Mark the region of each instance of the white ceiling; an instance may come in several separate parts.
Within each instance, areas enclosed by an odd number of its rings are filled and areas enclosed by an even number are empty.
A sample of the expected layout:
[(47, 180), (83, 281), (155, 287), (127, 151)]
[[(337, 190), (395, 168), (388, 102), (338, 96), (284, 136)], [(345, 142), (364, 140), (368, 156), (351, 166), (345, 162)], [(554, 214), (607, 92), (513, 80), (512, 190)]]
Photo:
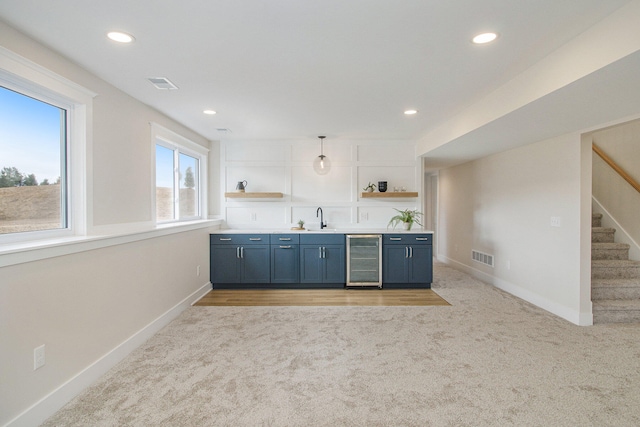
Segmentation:
[[(181, 0), (116, 0), (102, 1), (70, 0), (1, 0), (0, 18), (134, 97), (155, 108), (211, 140), (230, 139), (311, 139), (322, 134), (331, 139), (418, 139), (443, 121), (509, 80), (625, 4), (628, 0), (335, 0), (312, 1), (290, 0)], [(484, 31), (497, 31), (501, 36), (491, 45), (477, 46), (470, 44), (471, 36)], [(123, 30), (136, 36), (135, 44), (119, 45), (105, 38), (110, 30)], [(174, 91), (158, 91), (145, 78), (165, 76), (180, 88)], [(460, 156), (462, 145), (440, 152), (443, 156)], [(404, 116), (403, 111), (409, 107), (420, 110), (416, 116)], [(201, 113), (207, 107), (219, 113), (210, 117)], [(231, 134), (219, 133), (218, 128), (230, 128)]]

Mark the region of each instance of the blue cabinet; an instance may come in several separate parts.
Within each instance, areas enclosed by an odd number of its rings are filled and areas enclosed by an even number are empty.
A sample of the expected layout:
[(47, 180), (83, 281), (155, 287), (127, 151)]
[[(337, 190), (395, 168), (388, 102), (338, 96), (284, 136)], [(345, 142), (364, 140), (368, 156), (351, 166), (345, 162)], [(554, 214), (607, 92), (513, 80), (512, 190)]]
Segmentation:
[(232, 234), (217, 234), (210, 236), (210, 277), (214, 288), (235, 287), (234, 285), (244, 284), (257, 285), (270, 283), (270, 248), (268, 235)]
[[(210, 239), (210, 252), (211, 280), (213, 287), (218, 289), (225, 288), (343, 288), (346, 282), (346, 243), (344, 234), (335, 233), (309, 233), (295, 234), (261, 233), (259, 234), (211, 234)], [(384, 234), (382, 248), (382, 280), (384, 288), (430, 288), (433, 274), (432, 253), (432, 234)]]
[(315, 284), (321, 284), (325, 287), (344, 287), (346, 278), (345, 236), (342, 234), (304, 234), (300, 236), (300, 283), (312, 285)]
[(271, 283), (280, 284), (295, 284), (299, 282), (299, 234), (273, 234), (270, 236), (271, 258)]
[(412, 288), (419, 287), (430, 288), (433, 276), (432, 234), (383, 234), (383, 286), (387, 288)]

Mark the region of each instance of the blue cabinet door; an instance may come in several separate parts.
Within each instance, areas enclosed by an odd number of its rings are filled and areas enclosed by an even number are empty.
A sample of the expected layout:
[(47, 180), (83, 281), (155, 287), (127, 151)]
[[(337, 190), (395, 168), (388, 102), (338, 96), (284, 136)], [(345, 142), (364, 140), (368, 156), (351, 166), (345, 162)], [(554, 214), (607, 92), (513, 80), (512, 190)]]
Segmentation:
[(272, 244), (271, 249), (271, 283), (297, 283), (299, 280), (299, 246), (297, 245), (286, 244), (282, 245), (279, 244), (275, 245)]
[(322, 267), (324, 263), (322, 261), (322, 247), (315, 245), (300, 245), (300, 283), (323, 283), (323, 274)]
[(403, 245), (383, 245), (383, 283), (407, 283), (409, 276), (407, 262), (407, 247)]
[(236, 246), (228, 245), (210, 245), (210, 272), (211, 282), (215, 285), (217, 283), (240, 283), (241, 280), (239, 250)]
[(346, 255), (345, 257), (346, 250), (344, 245), (325, 245), (323, 251), (323, 263), (322, 267), (323, 271), (323, 283), (332, 283), (337, 284), (346, 282)]
[(411, 246), (411, 253), (409, 275), (409, 283), (417, 283), (424, 284), (431, 283), (433, 274), (432, 269), (433, 265), (432, 245), (415, 245)]
[(241, 248), (241, 283), (270, 283), (270, 256), (269, 245), (247, 245), (242, 247)]

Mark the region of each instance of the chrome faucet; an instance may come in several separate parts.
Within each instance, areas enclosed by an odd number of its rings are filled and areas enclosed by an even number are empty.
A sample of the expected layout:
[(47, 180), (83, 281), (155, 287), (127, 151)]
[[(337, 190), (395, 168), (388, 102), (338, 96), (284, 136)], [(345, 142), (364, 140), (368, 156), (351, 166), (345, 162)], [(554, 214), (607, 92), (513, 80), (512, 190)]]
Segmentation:
[(323, 212), (321, 207), (318, 207), (317, 209), (316, 216), (317, 218), (319, 213), (320, 217), (320, 228), (322, 229), (326, 227), (327, 227), (327, 225), (323, 220)]

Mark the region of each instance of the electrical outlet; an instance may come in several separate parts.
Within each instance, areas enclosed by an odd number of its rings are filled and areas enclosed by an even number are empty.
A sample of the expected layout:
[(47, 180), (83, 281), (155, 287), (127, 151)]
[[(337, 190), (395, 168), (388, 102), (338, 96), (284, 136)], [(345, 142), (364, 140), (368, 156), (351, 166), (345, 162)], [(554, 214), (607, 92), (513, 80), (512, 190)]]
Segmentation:
[(255, 213), (251, 213), (250, 216), (250, 220), (252, 221), (256, 221), (257, 219), (257, 214)]
[(362, 212), (361, 215), (361, 220), (363, 221), (367, 221), (368, 219), (368, 213), (366, 212)]
[(561, 217), (551, 217), (550, 225), (553, 227), (561, 227)]
[(196, 268), (196, 272), (197, 276), (200, 276), (200, 266), (199, 264)]
[(510, 270), (511, 268), (511, 264), (510, 260), (507, 260), (506, 262), (506, 266), (507, 270)]
[(45, 365), (45, 346), (44, 344), (34, 349), (34, 370), (36, 370), (40, 368)]

